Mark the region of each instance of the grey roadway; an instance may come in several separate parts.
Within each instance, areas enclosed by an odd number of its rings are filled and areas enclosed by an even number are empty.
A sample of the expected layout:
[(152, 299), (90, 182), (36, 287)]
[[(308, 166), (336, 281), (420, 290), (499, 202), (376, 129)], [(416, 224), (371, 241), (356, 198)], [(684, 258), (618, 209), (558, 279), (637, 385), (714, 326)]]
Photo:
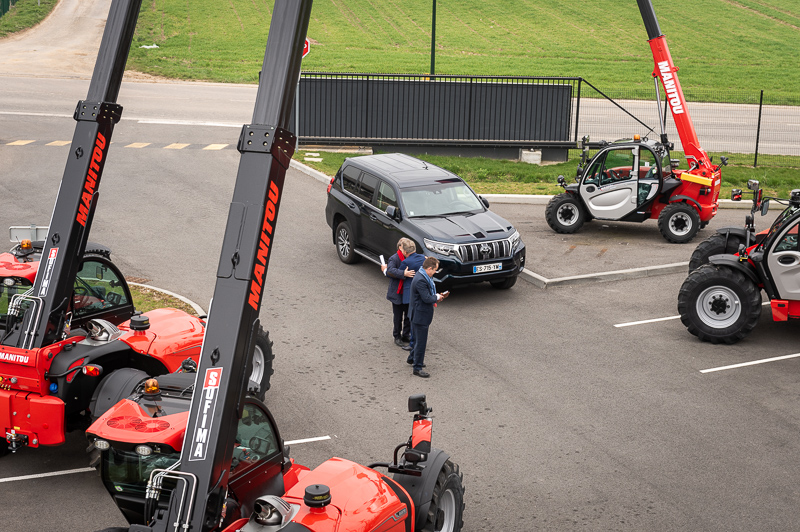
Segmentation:
[[(293, 457), (311, 467), (334, 455), (365, 462), (388, 459), (394, 446), (406, 440), (411, 422), (404, 408), (408, 394), (426, 392), (435, 414), (434, 444), (447, 450), (464, 470), (466, 489), (465, 530), (796, 530), (800, 453), (797, 385), (800, 375), (797, 359), (714, 373), (699, 373), (704, 369), (796, 352), (797, 323), (773, 323), (765, 313), (753, 334), (736, 346), (712, 346), (697, 342), (676, 319), (622, 328), (613, 325), (673, 315), (682, 273), (625, 281), (541, 289), (524, 282), (503, 293), (484, 285), (456, 291), (436, 312), (427, 364), (434, 377), (426, 381), (413, 377), (389, 334), (390, 308), (384, 297), (386, 280), (373, 264), (344, 265), (338, 261), (324, 219), (325, 187), (319, 181), (290, 169), (278, 227), (262, 318), (275, 340), (276, 372), (268, 401), (287, 440), (329, 435), (330, 441), (293, 446)], [(221, 238), (237, 162), (235, 150), (206, 151), (192, 148), (207, 143), (234, 143), (236, 128), (147, 124), (124, 120), (118, 127), (103, 182), (92, 238), (110, 245), (122, 270), (206, 304), (211, 295)], [(29, 115), (47, 101), (32, 101), (24, 115), (0, 114), (0, 138), (37, 140), (22, 147), (0, 142), (0, 226), (48, 220), (67, 154), (67, 147), (47, 146), (44, 140), (71, 139), (72, 119)], [(0, 522), (4, 531), (93, 530), (123, 522), (91, 472), (0, 482)], [(529, 246), (529, 263), (556, 270), (589, 268), (633, 248), (632, 258), (687, 256), (690, 247), (663, 245), (652, 223), (605, 228), (595, 224), (570, 237), (549, 235), (536, 208), (497, 205), (497, 210), (521, 226)], [(0, 480), (84, 467), (84, 439), (73, 433), (64, 447), (23, 452), (0, 460)], [(164, 102), (156, 112), (125, 100), (127, 85), (119, 97), (127, 116), (184, 119)], [(173, 141), (193, 144), (184, 150), (122, 148), (125, 142), (151, 142), (157, 147)], [(7, 77), (0, 82), (0, 110), (17, 110), (7, 90)], [(65, 99), (85, 97), (74, 90)], [(575, 253), (599, 245), (583, 257)], [(63, 112), (69, 114), (76, 101), (70, 101)]]

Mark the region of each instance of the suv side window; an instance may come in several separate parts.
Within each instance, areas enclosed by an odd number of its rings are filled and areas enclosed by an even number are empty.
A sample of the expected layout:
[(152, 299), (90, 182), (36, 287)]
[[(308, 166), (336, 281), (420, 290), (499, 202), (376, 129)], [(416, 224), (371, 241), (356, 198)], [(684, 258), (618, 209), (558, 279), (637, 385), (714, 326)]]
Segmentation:
[(397, 207), (397, 202), (395, 193), (391, 186), (381, 180), (375, 205), (379, 210), (384, 211), (387, 206), (392, 206)]
[(367, 203), (371, 203), (379, 182), (378, 178), (368, 173), (364, 172), (361, 179), (356, 195)]
[(358, 183), (358, 179), (361, 171), (352, 166), (348, 166), (343, 170), (342, 177), (343, 189), (348, 192), (352, 194), (357, 195)]

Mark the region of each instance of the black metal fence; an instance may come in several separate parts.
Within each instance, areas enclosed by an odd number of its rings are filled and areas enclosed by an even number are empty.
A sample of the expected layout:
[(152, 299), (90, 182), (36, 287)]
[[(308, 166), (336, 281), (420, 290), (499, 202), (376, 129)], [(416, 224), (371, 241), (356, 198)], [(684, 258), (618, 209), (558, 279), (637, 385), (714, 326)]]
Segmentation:
[(10, 10), (12, 6), (16, 4), (17, 0), (0, 0), (0, 16), (4, 15), (6, 13)]
[[(529, 148), (573, 148), (584, 134), (596, 141), (629, 138), (634, 134), (658, 136), (660, 129), (654, 86), (622, 91), (602, 91), (582, 78), (546, 77), (437, 76), (378, 74), (302, 73), (297, 105), (292, 121), (303, 144), (333, 144)], [(765, 91), (706, 90), (684, 89), (689, 109), (702, 146), (708, 153), (726, 155), (733, 164), (800, 166), (800, 102)], [(667, 112), (667, 133), (679, 152), (682, 147), (670, 116)]]
[(430, 146), (530, 147), (532, 142), (542, 146), (570, 147), (575, 143), (575, 121), (579, 101), (579, 78), (430, 76), (368, 74), (303, 73), (298, 90), (299, 113), (293, 119), (302, 142), (322, 144), (342, 143), (394, 145), (423, 143)]

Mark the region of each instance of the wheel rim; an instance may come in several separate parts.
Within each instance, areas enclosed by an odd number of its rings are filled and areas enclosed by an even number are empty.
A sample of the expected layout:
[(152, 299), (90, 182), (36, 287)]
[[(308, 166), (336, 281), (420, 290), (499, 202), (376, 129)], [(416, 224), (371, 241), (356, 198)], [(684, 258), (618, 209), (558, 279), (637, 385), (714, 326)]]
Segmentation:
[(734, 324), (741, 315), (742, 311), (740, 299), (734, 290), (723, 286), (713, 286), (703, 291), (700, 295), (696, 303), (696, 309), (699, 319), (708, 327), (719, 329), (728, 327)]
[[(253, 369), (251, 375), (251, 380), (261, 385), (261, 381), (263, 377), (264, 373), (264, 354), (260, 347), (256, 346), (254, 351), (253, 358)], [(258, 391), (262, 392), (265, 390), (260, 390)]]
[(343, 227), (339, 232), (337, 242), (339, 252), (342, 257), (348, 257), (350, 253), (350, 249), (349, 236), (348, 232)]
[(578, 216), (578, 211), (577, 206), (571, 203), (567, 203), (561, 206), (560, 206), (557, 212), (557, 218), (560, 223), (565, 226), (570, 226), (576, 223)]
[(674, 214), (670, 217), (669, 224), (670, 229), (676, 236), (683, 236), (689, 233), (692, 227), (692, 222), (690, 217), (685, 213), (679, 212)]
[(440, 500), (439, 509), (443, 514), (443, 520), (442, 527), (435, 530), (435, 532), (453, 532), (455, 529), (455, 519), (456, 505), (454, 493), (449, 489), (444, 492)]

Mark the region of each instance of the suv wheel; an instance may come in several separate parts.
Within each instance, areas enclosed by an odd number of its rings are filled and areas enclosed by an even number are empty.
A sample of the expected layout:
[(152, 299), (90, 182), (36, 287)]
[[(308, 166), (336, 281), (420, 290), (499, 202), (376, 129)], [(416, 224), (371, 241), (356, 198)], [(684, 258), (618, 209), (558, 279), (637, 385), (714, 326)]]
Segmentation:
[(338, 256), (342, 262), (349, 264), (357, 263), (361, 257), (354, 252), (354, 243), (350, 226), (347, 221), (342, 221), (337, 225), (334, 236)]

